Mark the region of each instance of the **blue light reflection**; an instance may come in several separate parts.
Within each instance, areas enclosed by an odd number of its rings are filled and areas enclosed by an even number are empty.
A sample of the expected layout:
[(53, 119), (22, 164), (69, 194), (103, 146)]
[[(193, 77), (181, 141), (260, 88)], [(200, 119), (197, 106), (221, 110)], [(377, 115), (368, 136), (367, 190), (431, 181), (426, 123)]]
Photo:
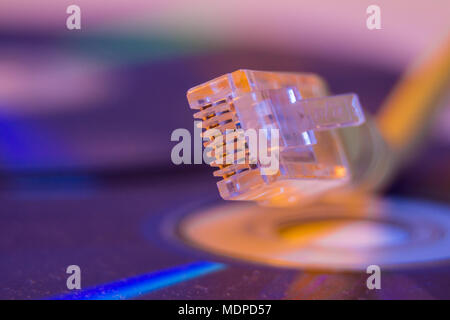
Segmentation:
[(225, 265), (219, 263), (207, 262), (196, 262), (191, 264), (183, 265), (134, 277), (114, 282), (75, 292), (76, 293), (61, 296), (54, 298), (61, 300), (113, 300), (128, 299), (140, 296), (165, 287), (224, 269)]

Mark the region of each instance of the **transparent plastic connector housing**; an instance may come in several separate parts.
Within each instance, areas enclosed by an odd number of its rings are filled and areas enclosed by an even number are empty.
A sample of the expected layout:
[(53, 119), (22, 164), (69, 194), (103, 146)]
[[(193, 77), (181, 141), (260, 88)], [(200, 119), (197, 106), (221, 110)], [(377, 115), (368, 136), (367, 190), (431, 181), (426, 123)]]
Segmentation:
[[(223, 178), (217, 184), (221, 196), (227, 200), (251, 200), (271, 204), (292, 203), (344, 185), (351, 179), (352, 171), (340, 137), (336, 129), (348, 127), (360, 126), (365, 120), (357, 95), (352, 93), (333, 96), (327, 96), (327, 88), (321, 78), (313, 74), (268, 72), (245, 70), (238, 70), (212, 80), (188, 90), (187, 97), (191, 108), (197, 110), (194, 117), (201, 120), (203, 130), (218, 129), (224, 136), (227, 130), (277, 129), (279, 133), (278, 150), (270, 150), (270, 142), (268, 142), (269, 152), (278, 152), (279, 167), (276, 173), (268, 175), (260, 161), (253, 163), (243, 162), (223, 163), (214, 162), (210, 164), (219, 168), (213, 175)], [(204, 145), (214, 144), (214, 137)], [(223, 156), (231, 156), (228, 149)]]

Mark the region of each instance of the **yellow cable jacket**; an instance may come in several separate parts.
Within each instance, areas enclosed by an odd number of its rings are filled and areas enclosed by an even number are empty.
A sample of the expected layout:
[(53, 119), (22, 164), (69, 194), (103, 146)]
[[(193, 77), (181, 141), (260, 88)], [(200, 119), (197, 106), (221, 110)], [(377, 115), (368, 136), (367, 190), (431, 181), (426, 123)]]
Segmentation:
[(436, 51), (423, 63), (408, 72), (404, 77), (397, 85), (390, 95), (377, 116), (377, 124), (382, 134), (389, 145), (397, 154), (396, 156), (402, 157), (406, 155), (414, 146), (431, 116), (434, 108), (436, 108), (439, 96), (447, 88), (450, 75), (450, 37), (447, 37), (443, 46)]

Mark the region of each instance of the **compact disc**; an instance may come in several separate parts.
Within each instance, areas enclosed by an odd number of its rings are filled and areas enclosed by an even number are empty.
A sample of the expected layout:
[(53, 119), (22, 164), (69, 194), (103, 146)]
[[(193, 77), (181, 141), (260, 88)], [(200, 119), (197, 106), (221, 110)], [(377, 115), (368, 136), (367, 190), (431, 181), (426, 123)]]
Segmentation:
[(187, 241), (196, 247), (217, 254), (273, 266), (317, 270), (331, 270), (350, 271), (365, 270), (370, 265), (377, 265), (383, 268), (402, 267), (445, 260), (450, 257), (450, 209), (440, 205), (397, 198), (387, 199), (349, 199), (331, 203), (323, 202), (293, 209), (279, 208), (266, 208), (251, 204), (226, 204), (191, 213), (180, 223), (180, 232)]

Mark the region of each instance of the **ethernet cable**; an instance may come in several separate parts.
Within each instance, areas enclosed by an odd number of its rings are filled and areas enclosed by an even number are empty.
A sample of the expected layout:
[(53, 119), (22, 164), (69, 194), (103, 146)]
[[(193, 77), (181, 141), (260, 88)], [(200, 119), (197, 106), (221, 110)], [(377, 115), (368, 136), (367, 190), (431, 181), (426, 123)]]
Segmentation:
[(231, 130), (263, 130), (276, 129), (279, 133), (279, 144), (269, 152), (277, 152), (279, 169), (275, 174), (267, 175), (263, 164), (259, 161), (251, 163), (248, 157), (248, 143), (244, 143), (247, 162), (238, 162), (238, 148), (213, 153), (216, 159), (231, 158), (232, 163), (215, 161), (210, 164), (219, 168), (214, 174), (222, 178), (217, 184), (221, 197), (226, 200), (249, 200), (268, 205), (287, 206), (310, 200), (336, 190), (371, 191), (379, 189), (387, 183), (398, 165), (410, 151), (423, 127), (424, 120), (429, 119), (436, 105), (434, 101), (447, 87), (449, 71), (449, 47), (447, 42), (444, 48), (418, 68), (410, 71), (400, 83), (375, 120), (364, 114), (357, 95), (353, 93), (330, 96), (324, 81), (316, 74), (272, 72), (240, 70), (227, 74), (190, 89), (187, 94), (190, 107), (197, 111), (193, 117), (201, 120), (204, 132), (213, 129), (224, 135), (217, 145), (217, 136), (211, 136), (205, 146), (216, 147), (226, 140), (225, 135)]

